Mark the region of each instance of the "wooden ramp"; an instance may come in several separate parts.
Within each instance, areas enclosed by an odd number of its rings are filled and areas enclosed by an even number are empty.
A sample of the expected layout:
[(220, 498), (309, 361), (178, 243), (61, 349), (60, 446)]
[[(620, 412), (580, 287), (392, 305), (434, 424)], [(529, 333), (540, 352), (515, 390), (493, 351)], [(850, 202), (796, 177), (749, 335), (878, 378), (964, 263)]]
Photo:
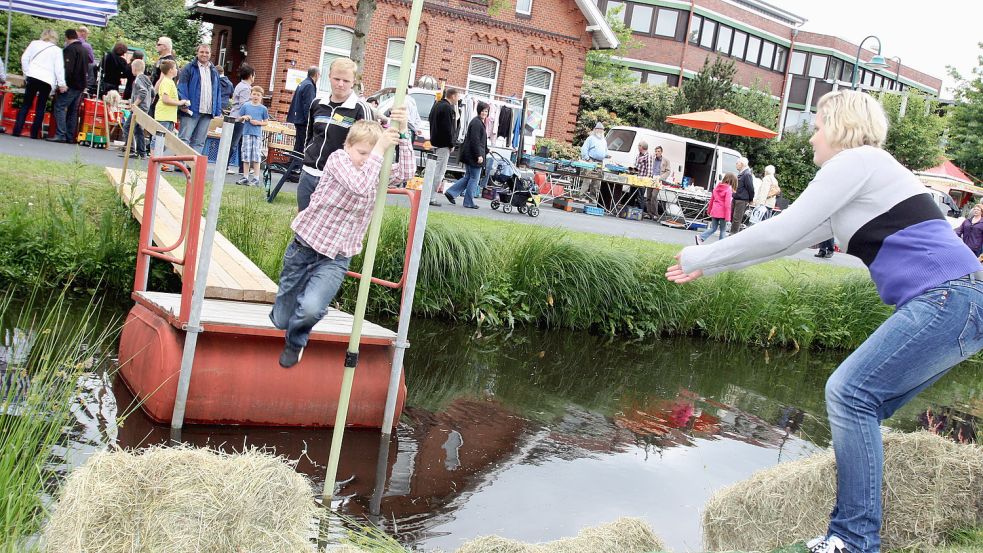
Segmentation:
[[(278, 286), (247, 257), (222, 235), (216, 232), (205, 292), (206, 298), (273, 303)], [(153, 241), (159, 246), (169, 246), (177, 242), (180, 235), (184, 198), (162, 177), (158, 186), (157, 206), (153, 232)], [(147, 172), (128, 169), (127, 183), (120, 183), (122, 169), (107, 167), (106, 173), (112, 184), (138, 221), (142, 221), (143, 211), (143, 200), (147, 177)], [(183, 255), (184, 248), (183, 244), (171, 253), (180, 259)], [(199, 236), (204, 233), (205, 224), (202, 220)], [(174, 265), (179, 274), (183, 273), (183, 267)]]

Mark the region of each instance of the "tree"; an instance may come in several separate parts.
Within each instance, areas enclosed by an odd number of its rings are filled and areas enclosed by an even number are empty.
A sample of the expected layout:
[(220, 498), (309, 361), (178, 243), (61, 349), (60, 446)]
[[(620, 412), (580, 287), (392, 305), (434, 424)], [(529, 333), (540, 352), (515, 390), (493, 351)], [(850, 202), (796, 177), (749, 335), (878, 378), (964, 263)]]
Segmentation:
[[(950, 109), (950, 131), (947, 152), (959, 166), (977, 177), (983, 176), (983, 115), (983, 54), (978, 59), (978, 66), (972, 70), (973, 80), (966, 80), (953, 68), (949, 68), (950, 75), (955, 79), (958, 85), (955, 91), (955, 103)], [(983, 43), (979, 43), (979, 47), (983, 50)]]
[(782, 190), (782, 195), (790, 200), (796, 199), (814, 177), (819, 168), (813, 162), (813, 150), (809, 140), (812, 132), (804, 126), (785, 131), (780, 141), (769, 141), (768, 162), (763, 164), (759, 169), (763, 169), (764, 165), (774, 165), (776, 169), (776, 177)]
[(373, 16), (377, 8), (376, 0), (358, 0), (350, 57), (357, 65), (357, 70), (355, 78), (355, 90), (362, 90), (362, 79), (366, 45), (366, 38), (370, 30), (371, 22)]
[(626, 123), (614, 113), (608, 111), (603, 108), (590, 111), (585, 111), (580, 113), (577, 121), (573, 140), (573, 144), (578, 146), (584, 142), (598, 121), (604, 125), (605, 129), (609, 129), (613, 126), (625, 125)]
[(715, 56), (712, 61), (708, 55), (703, 66), (695, 77), (685, 82), (682, 88), (688, 110), (694, 112), (725, 108), (731, 104), (731, 97), (734, 93), (734, 84), (733, 80), (736, 73), (736, 69), (734, 61)]
[(665, 122), (665, 118), (678, 112), (679, 88), (662, 85), (655, 85), (631, 83), (612, 83), (608, 81), (589, 78), (585, 78), (580, 97), (580, 113), (577, 119), (583, 119), (586, 113), (598, 109), (615, 113), (626, 125), (646, 128), (662, 132), (671, 132), (672, 125)]
[(938, 165), (943, 153), (940, 141), (944, 126), (944, 120), (936, 114), (938, 103), (924, 95), (909, 90), (904, 117), (900, 117), (900, 108), (904, 100), (901, 95), (882, 93), (880, 99), (889, 120), (888, 136), (884, 146), (902, 165), (914, 171), (925, 169)]
[(604, 81), (615, 84), (637, 83), (628, 68), (615, 60), (614, 57), (623, 57), (633, 50), (641, 47), (641, 43), (633, 38), (631, 29), (620, 20), (625, 6), (618, 6), (617, 8), (610, 10), (606, 17), (608, 23), (619, 42), (618, 48), (605, 50), (593, 49), (587, 52), (585, 63), (585, 77)]

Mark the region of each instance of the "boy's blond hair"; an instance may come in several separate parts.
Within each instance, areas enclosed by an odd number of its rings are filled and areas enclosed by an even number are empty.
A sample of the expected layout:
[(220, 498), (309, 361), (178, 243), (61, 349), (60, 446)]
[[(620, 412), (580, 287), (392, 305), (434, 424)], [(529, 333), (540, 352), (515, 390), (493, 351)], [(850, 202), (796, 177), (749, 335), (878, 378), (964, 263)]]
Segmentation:
[(357, 64), (352, 59), (345, 57), (341, 57), (333, 60), (329, 66), (329, 75), (337, 70), (349, 70), (354, 76), (357, 72)]
[(131, 67), (139, 73), (142, 73), (145, 69), (145, 61), (141, 59), (136, 59), (131, 62)]
[(251, 93), (255, 92), (260, 94), (261, 95), (265, 94), (264, 93), (264, 89), (260, 86), (253, 86), (249, 89)]
[(360, 143), (366, 143), (375, 145), (383, 133), (383, 128), (378, 122), (366, 120), (360, 120), (355, 122), (349, 130), (346, 138), (345, 145), (350, 147)]
[(827, 144), (834, 149), (848, 149), (868, 145), (880, 148), (886, 140), (888, 128), (888, 120), (881, 105), (875, 98), (866, 93), (845, 89), (841, 89), (826, 94), (821, 97), (817, 105), (817, 111), (823, 118), (823, 131)]

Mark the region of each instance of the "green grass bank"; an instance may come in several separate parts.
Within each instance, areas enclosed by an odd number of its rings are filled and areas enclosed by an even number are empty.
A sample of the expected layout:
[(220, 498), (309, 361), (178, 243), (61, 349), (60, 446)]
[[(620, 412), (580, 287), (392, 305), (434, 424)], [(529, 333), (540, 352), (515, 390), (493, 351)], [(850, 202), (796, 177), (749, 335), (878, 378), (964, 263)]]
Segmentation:
[[(550, 328), (582, 329), (634, 338), (691, 333), (722, 341), (764, 346), (851, 348), (857, 346), (889, 313), (864, 272), (783, 259), (737, 273), (729, 273), (682, 286), (671, 284), (663, 276), (679, 246), (434, 212), (430, 215), (414, 308), (415, 315), (496, 327), (535, 324)], [(138, 226), (116, 197), (99, 167), (0, 156), (0, 280), (23, 283), (43, 271), (54, 285), (74, 274), (76, 287), (92, 288), (101, 281), (124, 298), (131, 286)], [(256, 189), (227, 186), (218, 229), (276, 281), (295, 212), (294, 195), (282, 194), (274, 204), (267, 204)], [(376, 266), (376, 275), (395, 281), (401, 272), (408, 213), (406, 209), (388, 208), (385, 216)], [(399, 292), (373, 286), (369, 307), (374, 317), (394, 317), (398, 312)], [(154, 286), (173, 287), (175, 280), (164, 264), (155, 265)], [(339, 298), (343, 308), (352, 308), (357, 284), (348, 279)]]

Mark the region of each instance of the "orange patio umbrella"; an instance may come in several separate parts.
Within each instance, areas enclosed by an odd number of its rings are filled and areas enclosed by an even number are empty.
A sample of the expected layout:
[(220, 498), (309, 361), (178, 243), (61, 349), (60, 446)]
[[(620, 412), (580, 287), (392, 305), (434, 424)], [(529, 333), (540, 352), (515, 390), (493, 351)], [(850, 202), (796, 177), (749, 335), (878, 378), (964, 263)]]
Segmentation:
[[(734, 114), (724, 109), (717, 109), (708, 111), (696, 112), (670, 116), (666, 118), (666, 122), (697, 129), (704, 130), (716, 133), (713, 158), (710, 175), (712, 179), (715, 174), (719, 136), (721, 134), (761, 138), (771, 138), (778, 136), (776, 132)], [(712, 181), (708, 187), (712, 188)]]

